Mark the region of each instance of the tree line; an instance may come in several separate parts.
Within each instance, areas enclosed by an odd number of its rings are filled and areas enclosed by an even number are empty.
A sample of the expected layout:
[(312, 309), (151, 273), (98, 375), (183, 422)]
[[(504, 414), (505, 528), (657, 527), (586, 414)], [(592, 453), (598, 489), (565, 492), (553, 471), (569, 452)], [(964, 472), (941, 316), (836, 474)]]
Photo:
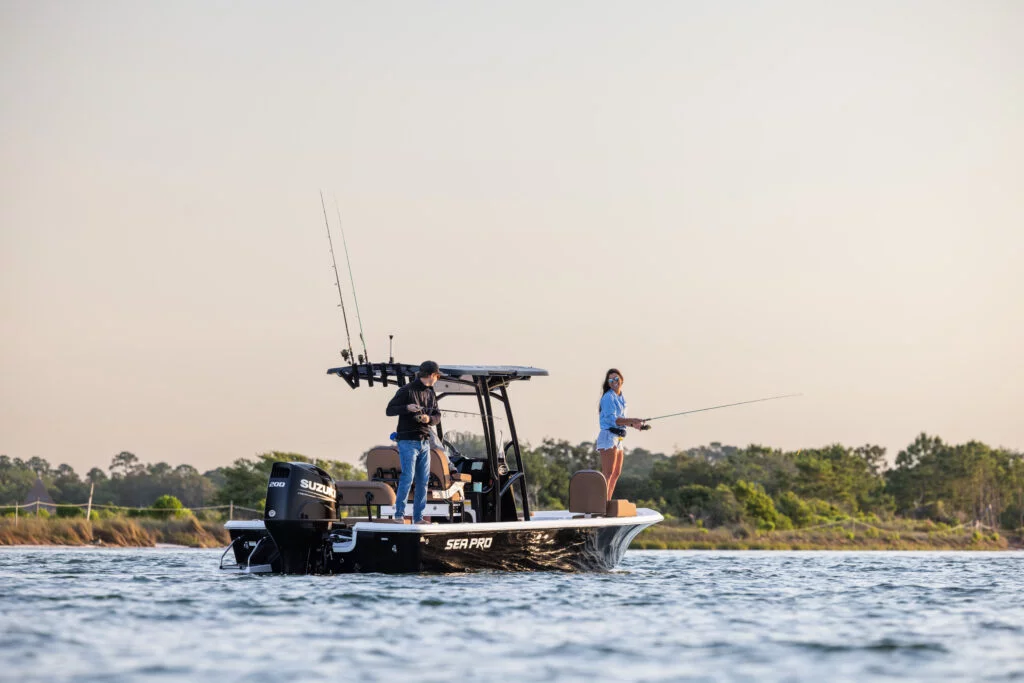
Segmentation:
[[(937, 437), (921, 434), (889, 464), (884, 447), (871, 444), (852, 448), (838, 444), (818, 448), (787, 451), (756, 445), (741, 448), (714, 443), (666, 455), (638, 448), (627, 451), (615, 497), (628, 499), (689, 523), (710, 527), (744, 524), (763, 530), (805, 528), (851, 518), (887, 520), (895, 517), (925, 519), (952, 526), (974, 522), (1007, 529), (1024, 529), (1024, 454), (974, 441), (959, 445), (947, 444)], [(568, 474), (583, 469), (600, 469), (600, 459), (591, 442), (573, 444), (564, 440), (546, 439), (539, 447), (523, 449), (523, 461), (527, 474), (528, 495), (533, 509), (565, 508), (568, 504)], [(478, 456), (483, 452), (483, 442), (463, 434), (460, 449)]]
[(337, 479), (366, 479), (366, 474), (349, 463), (309, 458), (300, 454), (273, 451), (250, 458), (238, 458), (230, 465), (200, 473), (194, 466), (184, 464), (173, 467), (165, 462), (145, 464), (133, 453), (124, 451), (114, 455), (107, 471), (94, 466), (82, 478), (66, 463), (53, 468), (45, 459), (34, 457), (26, 460), (0, 455), (0, 506), (22, 503), (37, 479), (41, 479), (46, 489), (56, 504), (78, 504), (86, 502), (92, 487), (94, 505), (111, 505), (128, 508), (149, 507), (161, 496), (173, 496), (187, 508), (234, 504), (240, 506), (262, 509), (271, 467), (276, 461), (296, 461), (311, 462), (324, 469)]
[[(889, 464), (884, 447), (869, 445), (852, 448), (838, 444), (788, 452), (757, 445), (741, 448), (715, 443), (666, 455), (639, 448), (628, 450), (615, 496), (630, 499), (688, 523), (710, 527), (745, 524), (762, 530), (804, 528), (852, 517), (886, 519), (897, 517), (932, 520), (949, 526), (976, 522), (1006, 529), (1024, 528), (1024, 454), (974, 441), (957, 445), (945, 443), (938, 437), (921, 434)], [(94, 503), (144, 508), (165, 494), (178, 498), (187, 508), (230, 503), (262, 510), (271, 465), (277, 461), (309, 461), (329, 472), (336, 479), (366, 479), (365, 468), (344, 462), (310, 458), (300, 454), (273, 451), (201, 473), (190, 465), (144, 464), (131, 452), (115, 454), (106, 472), (95, 466), (82, 478), (66, 463), (54, 468), (43, 458), (18, 459), (0, 455), (0, 505), (22, 502), (39, 475), (55, 503), (83, 503), (94, 485)], [(600, 469), (599, 457), (590, 441), (574, 444), (564, 440), (546, 439), (538, 447), (524, 446), (522, 454), (532, 509), (567, 508), (569, 475), (579, 469)], [(481, 437), (457, 432), (447, 435), (465, 457), (484, 457)]]

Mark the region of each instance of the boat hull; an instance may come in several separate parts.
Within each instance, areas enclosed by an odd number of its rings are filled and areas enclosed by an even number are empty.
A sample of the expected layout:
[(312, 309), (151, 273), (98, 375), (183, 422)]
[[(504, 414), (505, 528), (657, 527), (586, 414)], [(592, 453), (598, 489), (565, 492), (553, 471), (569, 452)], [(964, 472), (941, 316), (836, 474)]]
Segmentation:
[[(309, 547), (305, 566), (289, 567), (289, 573), (333, 574), (364, 572), (403, 573), (417, 572), (440, 573), (486, 570), (511, 571), (607, 571), (617, 566), (632, 540), (641, 530), (663, 519), (659, 513), (643, 509), (638, 517), (624, 518), (556, 519), (525, 522), (479, 524), (400, 525), (383, 523), (359, 523), (354, 528), (331, 529), (316, 547)], [(234, 551), (237, 563), (243, 571), (282, 572), (281, 562), (266, 561), (273, 553), (274, 538), (256, 522), (251, 522), (244, 528), (228, 526), (233, 539), (242, 539)], [(262, 538), (257, 549), (258, 557), (250, 557), (256, 536)]]

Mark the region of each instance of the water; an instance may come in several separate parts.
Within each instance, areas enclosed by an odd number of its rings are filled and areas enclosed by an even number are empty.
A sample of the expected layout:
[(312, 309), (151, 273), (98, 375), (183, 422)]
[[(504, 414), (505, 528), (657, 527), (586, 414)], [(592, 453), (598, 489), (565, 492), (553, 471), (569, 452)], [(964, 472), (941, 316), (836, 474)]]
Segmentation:
[(176, 549), (0, 548), (0, 681), (66, 681), (411, 681), (707, 681), (1024, 680), (1024, 553), (795, 553), (630, 551), (618, 571), (609, 574), (491, 573), (437, 576), (263, 577), (227, 575), (216, 570), (219, 551)]

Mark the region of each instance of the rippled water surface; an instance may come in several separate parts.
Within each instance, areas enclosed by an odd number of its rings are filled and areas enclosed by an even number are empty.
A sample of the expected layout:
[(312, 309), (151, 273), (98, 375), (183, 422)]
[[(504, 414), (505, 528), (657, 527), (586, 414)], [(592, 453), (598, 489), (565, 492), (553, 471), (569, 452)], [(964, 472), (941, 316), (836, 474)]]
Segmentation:
[(493, 573), (435, 576), (265, 577), (229, 575), (216, 570), (219, 551), (175, 549), (1, 548), (0, 553), (0, 681), (301, 681), (686, 680), (701, 681), (1024, 680), (1024, 553), (787, 553), (630, 551), (618, 571), (609, 574)]

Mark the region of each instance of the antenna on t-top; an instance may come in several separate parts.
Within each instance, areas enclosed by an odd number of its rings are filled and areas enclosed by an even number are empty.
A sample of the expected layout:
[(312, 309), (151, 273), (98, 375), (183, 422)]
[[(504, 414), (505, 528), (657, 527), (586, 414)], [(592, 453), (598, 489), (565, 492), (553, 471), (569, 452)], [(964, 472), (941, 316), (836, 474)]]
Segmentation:
[(394, 335), (389, 333), (389, 363), (393, 365), (394, 364), (393, 343), (393, 339)]
[(322, 189), (320, 193), (322, 206), (329, 242), (333, 268), (335, 273), (337, 290), (339, 295), (340, 306), (342, 310), (347, 340), (347, 348), (342, 349), (341, 354), (342, 358), (346, 361), (355, 364), (355, 358), (352, 349), (350, 334), (340, 282), (340, 276), (338, 272), (335, 255), (333, 248), (333, 242), (330, 231)]

